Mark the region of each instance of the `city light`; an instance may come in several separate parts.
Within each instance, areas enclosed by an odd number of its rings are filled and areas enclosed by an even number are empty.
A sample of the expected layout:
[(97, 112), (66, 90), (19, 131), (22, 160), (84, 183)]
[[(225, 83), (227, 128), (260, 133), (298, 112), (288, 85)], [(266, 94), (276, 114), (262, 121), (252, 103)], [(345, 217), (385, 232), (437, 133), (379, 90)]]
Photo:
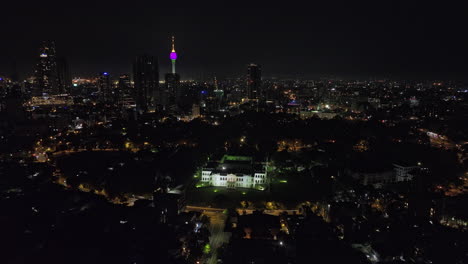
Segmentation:
[(170, 55), (170, 59), (172, 60), (176, 60), (177, 58), (177, 53), (175, 52), (171, 52)]
[(209, 254), (211, 252), (211, 248), (210, 244), (206, 244), (204, 247), (203, 251), (205, 254)]
[[(442, 2), (437, 5), (408, 3), (397, 5), (354, 3), (344, 6), (322, 3), (313, 9), (320, 15), (311, 14), (306, 4), (287, 3), (276, 9), (271, 2), (252, 7), (255, 17), (235, 9), (197, 2), (198, 12), (178, 3), (165, 7), (155, 1), (124, 6), (110, 3), (97, 12), (86, 12), (87, 20), (75, 20), (72, 27), (63, 25), (63, 14), (71, 13), (58, 5), (49, 5), (36, 16), (21, 15), (33, 6), (17, 1), (21, 8), (7, 8), (12, 17), (21, 17), (21, 21), (10, 20), (4, 27), (19, 34), (4, 34), (6, 59), (0, 60), (0, 198), (4, 209), (2, 213), (2, 240), (14, 242), (15, 249), (2, 252), (2, 262), (11, 263), (37, 255), (53, 263), (79, 256), (136, 263), (326, 263), (384, 263), (402, 262), (435, 263), (465, 263), (466, 251), (468, 175), (468, 145), (467, 118), (468, 64), (460, 63), (468, 52), (460, 43), (466, 43), (463, 8)], [(107, 27), (94, 26), (97, 32), (90, 32), (89, 21), (100, 21), (106, 17)], [(190, 14), (156, 20), (155, 14)], [(41, 246), (45, 234), (51, 234), (52, 243)], [(323, 16), (334, 23), (320, 23), (319, 32), (315, 29)], [(119, 21), (131, 21), (133, 26), (121, 28)], [(171, 31), (181, 35), (177, 48)], [(414, 30), (414, 20), (424, 34)], [(440, 31), (449, 28), (441, 38)]]

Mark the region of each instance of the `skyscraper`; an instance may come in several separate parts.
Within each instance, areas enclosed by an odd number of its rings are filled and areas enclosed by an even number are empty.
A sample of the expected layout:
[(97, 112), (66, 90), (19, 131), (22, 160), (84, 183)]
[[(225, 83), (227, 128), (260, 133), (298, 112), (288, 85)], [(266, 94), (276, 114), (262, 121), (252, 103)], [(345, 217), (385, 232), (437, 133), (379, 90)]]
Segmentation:
[(167, 73), (165, 76), (165, 80), (166, 90), (169, 94), (170, 99), (171, 103), (175, 103), (178, 102), (181, 96), (180, 83), (180, 75), (176, 73)]
[(193, 104), (192, 107), (192, 119), (194, 119), (200, 117), (200, 105), (198, 104)]
[(169, 95), (171, 103), (175, 103), (179, 102), (180, 99), (183, 93), (182, 94), (180, 83), (180, 75), (176, 73), (176, 66), (177, 54), (175, 50), (175, 39), (173, 35), (172, 40), (172, 49), (170, 55), (170, 59), (172, 63), (172, 72), (165, 75), (165, 79), (166, 91)]
[(159, 103), (161, 95), (159, 89), (159, 70), (157, 58), (147, 55), (143, 55), (136, 58), (133, 65), (133, 71), (134, 85), (136, 93), (136, 98), (137, 110), (141, 112), (145, 112), (149, 110), (149, 108), (153, 108)]
[(261, 99), (262, 95), (261, 86), (261, 66), (253, 63), (248, 65), (247, 70), (247, 93), (248, 99), (254, 100), (258, 100)]
[(110, 78), (110, 74), (107, 72), (101, 72), (98, 77), (97, 84), (100, 100), (108, 102), (112, 101), (112, 88)]
[(126, 108), (132, 108), (135, 104), (135, 96), (134, 89), (132, 89), (132, 87), (129, 74), (121, 74), (119, 77), (118, 83), (118, 87), (117, 88), (119, 97), (118, 100), (118, 104)]
[(42, 93), (55, 94), (59, 92), (56, 55), (55, 44), (53, 41), (43, 41), (39, 49), (39, 56), (35, 71), (34, 91), (33, 91), (35, 95), (41, 95)]
[(217, 78), (215, 76), (214, 79), (214, 92), (215, 98), (216, 110), (218, 110), (220, 109), (223, 102), (224, 92), (222, 89), (219, 89), (218, 84)]
[[(6, 80), (2, 77), (0, 77), (0, 98), (1, 98), (7, 95), (7, 84)], [(0, 104), (0, 112), (2, 107)]]
[(58, 93), (69, 93), (72, 83), (69, 67), (68, 63), (66, 59), (62, 57), (61, 57), (57, 59), (57, 71), (58, 89)]
[(119, 89), (121, 93), (126, 94), (130, 94), (131, 90), (131, 86), (130, 77), (128, 74), (121, 74), (119, 77), (118, 85), (118, 89)]

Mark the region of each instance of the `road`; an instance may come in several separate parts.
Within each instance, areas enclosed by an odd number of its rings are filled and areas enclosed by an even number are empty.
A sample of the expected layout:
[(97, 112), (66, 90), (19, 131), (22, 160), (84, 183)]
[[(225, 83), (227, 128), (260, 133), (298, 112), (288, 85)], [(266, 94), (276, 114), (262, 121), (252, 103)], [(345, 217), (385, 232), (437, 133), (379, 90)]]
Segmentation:
[(211, 251), (212, 253), (210, 257), (203, 260), (203, 263), (210, 264), (216, 264), (218, 259), (217, 252), (218, 248), (224, 244), (229, 242), (230, 233), (224, 232), (225, 224), (227, 217), (227, 215), (223, 213), (226, 209), (217, 208), (203, 207), (191, 206), (187, 206), (186, 209), (188, 211), (198, 211), (209, 217), (210, 221), (209, 230), (211, 234), (210, 239)]
[(206, 211), (203, 213), (210, 218), (210, 225), (209, 230), (211, 234), (210, 239), (211, 251), (212, 253), (210, 257), (204, 261), (204, 263), (211, 264), (216, 264), (218, 259), (217, 252), (218, 248), (222, 246), (224, 243), (228, 243), (229, 239), (230, 233), (224, 232), (225, 224), (227, 216), (221, 211)]
[(67, 150), (57, 151), (52, 153), (52, 156), (57, 157), (63, 156), (81, 152), (114, 152), (121, 151), (118, 149), (99, 149), (93, 148), (95, 149), (83, 149), (71, 150)]

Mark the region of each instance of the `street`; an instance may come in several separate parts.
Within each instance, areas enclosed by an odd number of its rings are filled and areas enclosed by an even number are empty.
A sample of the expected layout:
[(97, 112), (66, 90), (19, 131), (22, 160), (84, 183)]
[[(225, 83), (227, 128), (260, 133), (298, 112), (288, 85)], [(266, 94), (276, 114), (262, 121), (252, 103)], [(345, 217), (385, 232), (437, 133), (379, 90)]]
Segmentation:
[(217, 263), (218, 258), (217, 253), (218, 248), (222, 246), (223, 244), (228, 242), (229, 240), (230, 233), (224, 232), (225, 223), (227, 216), (223, 212), (215, 211), (207, 211), (203, 213), (209, 217), (210, 217), (210, 225), (209, 230), (211, 234), (210, 238), (210, 242), (212, 253), (210, 257), (204, 261), (204, 263), (213, 264)]
[(211, 234), (210, 238), (211, 252), (211, 256), (208, 258), (203, 260), (203, 263), (210, 264), (216, 264), (218, 259), (217, 252), (218, 248), (224, 244), (229, 242), (230, 233), (224, 232), (225, 224), (227, 217), (227, 215), (223, 213), (224, 209), (211, 208), (207, 207), (203, 207), (187, 206), (187, 210), (197, 211), (201, 211), (202, 213), (210, 218), (210, 223), (209, 230)]

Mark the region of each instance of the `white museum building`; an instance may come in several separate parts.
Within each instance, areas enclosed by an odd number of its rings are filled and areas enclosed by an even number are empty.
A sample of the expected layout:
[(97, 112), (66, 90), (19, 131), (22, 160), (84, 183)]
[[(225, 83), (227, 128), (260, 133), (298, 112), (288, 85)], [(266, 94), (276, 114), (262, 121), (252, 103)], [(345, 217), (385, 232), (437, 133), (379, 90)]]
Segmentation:
[(238, 156), (224, 155), (220, 162), (208, 164), (208, 166), (202, 169), (201, 178), (201, 182), (211, 186), (233, 188), (262, 188), (267, 182), (267, 174), (266, 170), (267, 166), (266, 162), (262, 163), (254, 162), (251, 157), (243, 156)]

